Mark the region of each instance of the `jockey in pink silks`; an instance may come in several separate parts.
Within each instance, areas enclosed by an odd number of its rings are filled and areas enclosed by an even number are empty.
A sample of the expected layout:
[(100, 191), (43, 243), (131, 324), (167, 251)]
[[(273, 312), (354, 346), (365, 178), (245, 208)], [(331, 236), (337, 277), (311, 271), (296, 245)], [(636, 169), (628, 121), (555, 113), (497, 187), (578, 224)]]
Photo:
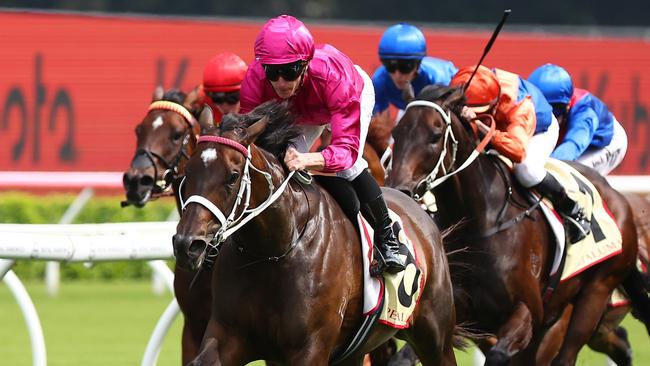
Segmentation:
[[(318, 181), (336, 198), (346, 215), (354, 221), (359, 208), (369, 220), (375, 232), (375, 242), (383, 258), (385, 272), (395, 273), (405, 269), (403, 259), (398, 255), (399, 246), (393, 231), (387, 207), (378, 184), (369, 173), (362, 154), (374, 104), (374, 91), (371, 79), (344, 54), (332, 46), (326, 44), (315, 47), (312, 35), (303, 23), (292, 16), (284, 15), (266, 21), (255, 41), (255, 59), (249, 68), (241, 87), (241, 113), (247, 113), (257, 106), (269, 100), (287, 100), (303, 133), (294, 142), (295, 147), (287, 150), (284, 163), (290, 171), (309, 169), (329, 173), (335, 173), (336, 177), (318, 177)], [(325, 127), (331, 128), (331, 144), (319, 152), (308, 152)]]

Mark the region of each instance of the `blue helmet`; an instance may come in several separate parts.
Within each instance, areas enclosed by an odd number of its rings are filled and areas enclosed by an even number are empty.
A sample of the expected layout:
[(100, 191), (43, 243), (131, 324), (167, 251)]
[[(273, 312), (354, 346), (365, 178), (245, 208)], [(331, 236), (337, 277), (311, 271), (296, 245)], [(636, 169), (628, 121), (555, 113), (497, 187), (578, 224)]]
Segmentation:
[(410, 24), (405, 23), (401, 23), (390, 27), (383, 34), (379, 43), (379, 57), (382, 59), (422, 59), (426, 54), (426, 41), (423, 33), (416, 27)]
[(563, 68), (553, 64), (548, 63), (539, 67), (530, 74), (528, 81), (530, 82), (539, 88), (549, 103), (554, 103), (569, 104), (574, 89), (571, 77), (567, 71)]

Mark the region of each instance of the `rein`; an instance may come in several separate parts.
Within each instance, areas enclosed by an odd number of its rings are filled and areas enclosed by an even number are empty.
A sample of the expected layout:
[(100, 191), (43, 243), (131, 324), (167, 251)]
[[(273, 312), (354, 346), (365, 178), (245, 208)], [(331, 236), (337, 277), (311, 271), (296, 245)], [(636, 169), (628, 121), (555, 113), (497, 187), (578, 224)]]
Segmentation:
[[(430, 191), (448, 179), (466, 168), (483, 152), (485, 147), (495, 134), (496, 124), (492, 118), (490, 125), (490, 130), (475, 148), (467, 159), (456, 170), (448, 172), (448, 168), (444, 167), (444, 160), (447, 155), (447, 146), (450, 139), (451, 141), (451, 162), (448, 166), (452, 167), (456, 161), (456, 157), (458, 142), (451, 127), (451, 111), (446, 111), (439, 105), (433, 102), (422, 100), (411, 101), (406, 107), (405, 112), (409, 107), (422, 106), (432, 108), (441, 115), (445, 123), (445, 127), (443, 148), (438, 161), (430, 173), (416, 185), (416, 191), (421, 191), (417, 188), (424, 186), (424, 192)], [(422, 198), (418, 193), (414, 193), (413, 197), (417, 202)], [(443, 176), (436, 178), (441, 167), (444, 174)], [(476, 134), (476, 126), (472, 125), (475, 132)]]
[[(419, 182), (416, 187), (420, 187), (424, 184), (426, 188), (424, 192), (430, 191), (454, 175), (468, 167), (471, 163), (475, 161), (480, 154), (485, 152), (485, 148), (494, 135), (496, 128), (496, 124), (493, 117), (487, 114), (478, 116), (470, 122), (486, 117), (490, 119), (490, 130), (479, 143), (462, 165), (455, 170), (447, 173), (447, 168), (443, 165), (443, 161), (447, 153), (447, 143), (450, 138), (452, 142), (452, 159), (450, 167), (455, 163), (458, 141), (454, 135), (451, 126), (451, 113), (443, 110), (438, 104), (428, 101), (417, 100), (412, 102), (407, 105), (406, 109), (412, 106), (423, 106), (432, 108), (441, 114), (446, 125), (444, 145), (439, 160), (429, 175)], [(504, 205), (500, 211), (497, 220), (499, 224), (486, 231), (475, 235), (474, 238), (486, 238), (502, 231), (506, 230), (522, 221), (526, 218), (530, 218), (533, 211), (540, 205), (541, 199), (536, 200), (528, 207), (517, 204), (520, 208), (525, 209), (521, 213), (510, 219), (504, 222), (501, 221), (508, 203), (512, 194), (512, 188), (508, 186), (506, 199)], [(478, 136), (478, 128), (476, 124), (472, 122), (471, 126), (475, 136)], [(445, 174), (437, 179), (436, 177), (441, 166)], [(422, 199), (416, 192), (413, 197), (416, 201)], [(502, 175), (505, 184), (507, 185), (506, 178)], [(497, 171), (501, 172), (497, 164)]]
[[(278, 199), (284, 191), (295, 172), (290, 172), (289, 174), (276, 190), (270, 173), (261, 170), (255, 167), (251, 162), (251, 157), (250, 147), (247, 147), (233, 140), (218, 136), (205, 135), (198, 138), (198, 143), (213, 142), (231, 147), (244, 155), (246, 159), (244, 169), (236, 199), (230, 212), (228, 217), (214, 204), (205, 197), (198, 195), (193, 195), (183, 202), (182, 193), (182, 187), (185, 181), (185, 176), (179, 185), (178, 196), (183, 212), (190, 203), (195, 203), (200, 205), (209, 210), (217, 219), (221, 224), (219, 230), (215, 233), (213, 239), (207, 245), (216, 250), (218, 255), (218, 248), (226, 239), (243, 226), (261, 213)], [(269, 194), (266, 200), (255, 208), (249, 208), (252, 189), (250, 175), (250, 169), (262, 174), (266, 179), (268, 184)], [(235, 217), (240, 205), (243, 209), (239, 216)], [(269, 257), (280, 259), (289, 253), (288, 252), (278, 257)]]
[[(183, 105), (170, 101), (154, 101), (148, 108), (147, 113), (154, 110), (166, 110), (176, 112), (184, 118), (190, 131), (186, 131), (180, 151), (171, 162), (159, 154), (147, 149), (138, 149), (135, 154), (134, 159), (141, 155), (145, 156), (151, 163), (154, 168), (154, 185), (153, 192), (159, 196), (173, 195), (170, 189), (172, 181), (178, 176), (178, 167), (182, 158), (189, 159), (189, 155), (187, 149), (190, 135), (194, 130), (198, 123), (194, 117)], [(158, 159), (165, 166), (165, 170), (159, 177), (155, 159), (154, 158)], [(198, 139), (197, 134), (193, 138)]]

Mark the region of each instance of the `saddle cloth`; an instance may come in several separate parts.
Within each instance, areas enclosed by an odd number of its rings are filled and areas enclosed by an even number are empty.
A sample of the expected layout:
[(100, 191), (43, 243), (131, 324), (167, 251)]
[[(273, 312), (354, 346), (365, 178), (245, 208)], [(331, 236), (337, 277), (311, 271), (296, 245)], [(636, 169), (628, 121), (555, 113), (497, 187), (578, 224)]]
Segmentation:
[(400, 254), (406, 265), (406, 269), (396, 274), (384, 273), (381, 278), (370, 276), (370, 267), (373, 262), (373, 244), (374, 232), (366, 220), (359, 213), (357, 219), (360, 230), (363, 256), (364, 294), (363, 316), (367, 316), (376, 312), (380, 312), (378, 321), (397, 329), (409, 328), (412, 313), (419, 300), (425, 277), (422, 271), (415, 248), (403, 229), (401, 220), (398, 215), (390, 210), (390, 215), (393, 221), (393, 226), (400, 245)]
[[(545, 164), (545, 169), (557, 179), (560, 184), (567, 190), (567, 194), (583, 208), (586, 216), (591, 218), (591, 233), (584, 239), (565, 248), (566, 239), (563, 221), (558, 213), (554, 211), (552, 203), (547, 199), (543, 199), (540, 207), (556, 238), (556, 249), (551, 271), (551, 276), (555, 276), (558, 271), (562, 271), (560, 281), (564, 281), (575, 276), (594, 265), (620, 253), (622, 249), (622, 235), (613, 217), (599, 193), (590, 181), (568, 164), (550, 157)], [(509, 159), (491, 150), (511, 169), (513, 165)], [(562, 259), (565, 249), (567, 249), (566, 258), (562, 267)], [(539, 194), (531, 192), (533, 198), (538, 199)]]
[[(575, 276), (594, 265), (620, 253), (622, 249), (622, 235), (613, 217), (593, 184), (572, 167), (564, 162), (554, 159), (549, 159), (544, 167), (565, 187), (569, 196), (578, 202), (584, 210), (586, 216), (591, 218), (591, 233), (584, 239), (576, 243), (566, 246), (562, 244), (560, 248), (567, 247), (566, 257), (560, 280), (564, 281)], [(552, 226), (557, 226), (557, 222), (561, 223), (559, 216), (554, 212), (551, 216), (546, 209), (553, 207), (549, 200), (544, 199), (542, 206), (546, 216)], [(558, 249), (552, 268), (552, 275), (557, 271), (562, 254)], [(558, 242), (564, 242), (564, 229), (560, 234), (554, 229)]]

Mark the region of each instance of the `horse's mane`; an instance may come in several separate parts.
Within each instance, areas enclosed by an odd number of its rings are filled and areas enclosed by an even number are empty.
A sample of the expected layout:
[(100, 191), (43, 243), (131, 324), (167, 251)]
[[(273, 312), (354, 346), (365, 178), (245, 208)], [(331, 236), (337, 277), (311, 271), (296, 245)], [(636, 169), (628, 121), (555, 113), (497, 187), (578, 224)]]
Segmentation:
[(247, 114), (228, 114), (223, 117), (220, 127), (221, 132), (234, 131), (238, 137), (244, 139), (246, 136), (246, 128), (264, 117), (268, 116), (269, 120), (267, 127), (255, 141), (256, 145), (275, 156), (278, 160), (282, 161), (284, 153), (291, 144), (292, 139), (300, 135), (299, 129), (295, 124), (295, 118), (290, 111), (287, 102), (269, 101), (259, 106)]
[(178, 89), (174, 88), (167, 90), (163, 95), (162, 100), (165, 101), (169, 101), (177, 103), (182, 105), (186, 97), (186, 93), (185, 93)]
[[(432, 84), (424, 87), (417, 96), (415, 100), (422, 100), (434, 102), (440, 100), (445, 101), (456, 93), (461, 87), (446, 86), (441, 84)], [(465, 103), (465, 99), (464, 95), (452, 106), (453, 111), (458, 114), (460, 113), (460, 110)]]

